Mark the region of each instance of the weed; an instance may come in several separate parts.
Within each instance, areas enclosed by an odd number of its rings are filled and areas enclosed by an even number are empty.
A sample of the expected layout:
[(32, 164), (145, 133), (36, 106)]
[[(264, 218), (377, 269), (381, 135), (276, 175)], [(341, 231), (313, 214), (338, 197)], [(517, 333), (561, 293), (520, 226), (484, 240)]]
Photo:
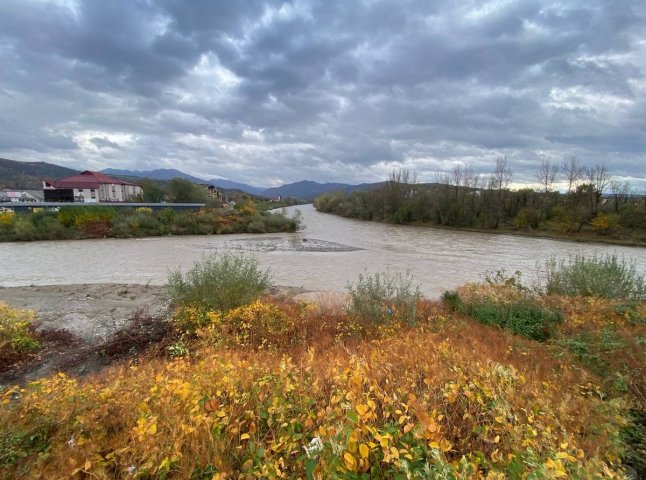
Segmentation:
[(370, 275), (359, 275), (356, 285), (348, 284), (346, 288), (350, 296), (350, 302), (347, 308), (347, 312), (349, 316), (363, 323), (382, 325), (391, 323), (395, 319), (413, 326), (416, 322), (417, 303), (421, 298), (419, 286), (413, 287), (413, 278), (409, 271), (405, 274), (399, 273), (394, 274), (387, 272)]
[(616, 255), (596, 256), (590, 258), (583, 255), (577, 255), (567, 260), (558, 261), (553, 257), (546, 264), (546, 293), (551, 294), (592, 296), (604, 298), (612, 298), (640, 300), (646, 298), (646, 286), (643, 276), (638, 274), (634, 262), (627, 262), (624, 258), (619, 259)]
[(167, 291), (172, 303), (181, 307), (190, 307), (205, 311), (216, 311), (223, 312), (250, 303), (263, 293), (271, 284), (269, 270), (262, 271), (256, 259), (241, 252), (221, 251), (204, 256), (184, 275), (178, 270), (173, 271), (168, 275)]
[(181, 340), (174, 343), (167, 347), (168, 354), (172, 358), (179, 358), (187, 356), (189, 354), (189, 350), (187, 346), (184, 341)]
[(38, 349), (40, 345), (36, 339), (33, 322), (35, 318), (35, 312), (31, 310), (26, 310), (16, 309), (4, 303), (0, 302), (0, 361), (5, 362), (17, 359)]

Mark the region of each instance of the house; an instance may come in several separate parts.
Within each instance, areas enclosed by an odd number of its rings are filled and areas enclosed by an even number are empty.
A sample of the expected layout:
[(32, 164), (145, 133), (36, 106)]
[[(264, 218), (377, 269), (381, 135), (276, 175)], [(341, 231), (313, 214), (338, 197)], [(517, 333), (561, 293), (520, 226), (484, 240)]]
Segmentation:
[(44, 201), (49, 202), (84, 202), (88, 203), (109, 202), (125, 202), (143, 195), (142, 186), (114, 178), (100, 172), (84, 171), (79, 174), (58, 180), (44, 179), (43, 183)]
[(207, 184), (200, 184), (201, 187), (205, 189), (209, 197), (210, 198), (214, 200), (222, 200), (222, 194), (215, 185)]

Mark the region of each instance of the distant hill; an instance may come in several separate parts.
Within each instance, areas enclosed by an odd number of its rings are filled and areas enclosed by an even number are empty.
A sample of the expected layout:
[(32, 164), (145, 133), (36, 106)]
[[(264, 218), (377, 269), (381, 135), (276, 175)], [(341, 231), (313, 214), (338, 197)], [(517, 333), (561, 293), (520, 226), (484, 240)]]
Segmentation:
[(186, 179), (196, 183), (205, 183), (212, 184), (224, 189), (234, 189), (260, 196), (265, 189), (224, 179), (212, 179), (208, 180), (190, 175), (175, 169), (158, 169), (146, 171), (138, 170), (131, 170), (108, 168), (101, 171), (109, 175), (116, 175), (126, 177), (148, 178), (158, 180), (170, 180), (177, 177)]
[(256, 187), (246, 184), (224, 179), (219, 179), (215, 178), (207, 181), (210, 184), (212, 184), (224, 189), (233, 189), (238, 190), (255, 195), (264, 196), (263, 192), (267, 189), (260, 187)]
[(207, 183), (207, 181), (201, 178), (195, 177), (175, 169), (158, 169), (147, 171), (108, 168), (101, 170), (101, 172), (110, 175), (114, 175), (131, 177), (146, 178), (158, 180), (170, 180), (177, 177), (189, 180), (195, 183)]
[[(133, 181), (143, 178), (161, 181), (167, 181), (177, 177), (183, 178), (196, 183), (205, 183), (212, 184), (227, 190), (237, 190), (254, 195), (269, 197), (280, 195), (284, 197), (292, 197), (306, 201), (312, 201), (315, 197), (324, 193), (339, 191), (351, 192), (357, 190), (367, 190), (378, 186), (382, 183), (354, 185), (341, 183), (322, 183), (306, 180), (266, 189), (224, 179), (215, 178), (208, 180), (190, 175), (175, 169), (157, 169), (148, 171), (108, 168), (101, 171), (106, 174), (116, 176)], [(23, 190), (41, 190), (43, 178), (64, 178), (75, 174), (80, 171), (44, 162), (22, 162), (0, 158), (0, 188)]]
[(0, 158), (0, 188), (22, 190), (42, 190), (42, 178), (64, 178), (79, 173), (79, 171), (49, 163), (43, 162), (23, 162)]
[(316, 197), (322, 194), (341, 191), (348, 192), (363, 190), (369, 190), (377, 187), (383, 183), (366, 183), (358, 185), (339, 183), (320, 183), (312, 181), (305, 180), (297, 182), (267, 189), (263, 193), (264, 196), (271, 197), (278, 195), (285, 197), (292, 197), (306, 201), (311, 201)]

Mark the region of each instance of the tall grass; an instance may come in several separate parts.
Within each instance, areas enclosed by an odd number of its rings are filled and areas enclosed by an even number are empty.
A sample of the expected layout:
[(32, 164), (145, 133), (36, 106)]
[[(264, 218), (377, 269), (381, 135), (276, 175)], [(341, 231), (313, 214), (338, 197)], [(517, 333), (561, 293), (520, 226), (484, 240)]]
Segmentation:
[(396, 319), (412, 325), (416, 322), (417, 303), (421, 298), (420, 286), (413, 286), (413, 276), (409, 273), (404, 274), (387, 272), (370, 275), (359, 275), (356, 285), (348, 284), (346, 288), (351, 298), (346, 312), (358, 321), (377, 324), (386, 324)]
[(172, 303), (181, 307), (193, 307), (201, 310), (218, 311), (222, 312), (248, 304), (260, 296), (271, 284), (269, 270), (262, 270), (256, 259), (242, 252), (220, 251), (205, 256), (198, 262), (185, 274), (178, 270), (171, 271), (168, 276), (167, 291)]
[(547, 294), (578, 295), (605, 298), (619, 298), (640, 300), (646, 298), (646, 286), (643, 275), (637, 273), (634, 261), (630, 262), (613, 254), (609, 255), (588, 257), (577, 255), (568, 259), (558, 261), (553, 257), (546, 262), (546, 290)]

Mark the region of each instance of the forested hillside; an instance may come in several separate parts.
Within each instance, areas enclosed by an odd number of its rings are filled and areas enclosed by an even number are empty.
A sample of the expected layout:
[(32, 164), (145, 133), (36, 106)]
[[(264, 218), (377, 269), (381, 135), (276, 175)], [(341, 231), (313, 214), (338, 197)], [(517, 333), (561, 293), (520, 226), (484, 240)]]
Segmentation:
[(0, 158), (0, 188), (27, 190), (36, 190), (42, 188), (42, 179), (47, 177), (56, 178), (60, 178), (70, 176), (78, 173), (78, 171), (68, 168), (44, 162), (23, 162)]

